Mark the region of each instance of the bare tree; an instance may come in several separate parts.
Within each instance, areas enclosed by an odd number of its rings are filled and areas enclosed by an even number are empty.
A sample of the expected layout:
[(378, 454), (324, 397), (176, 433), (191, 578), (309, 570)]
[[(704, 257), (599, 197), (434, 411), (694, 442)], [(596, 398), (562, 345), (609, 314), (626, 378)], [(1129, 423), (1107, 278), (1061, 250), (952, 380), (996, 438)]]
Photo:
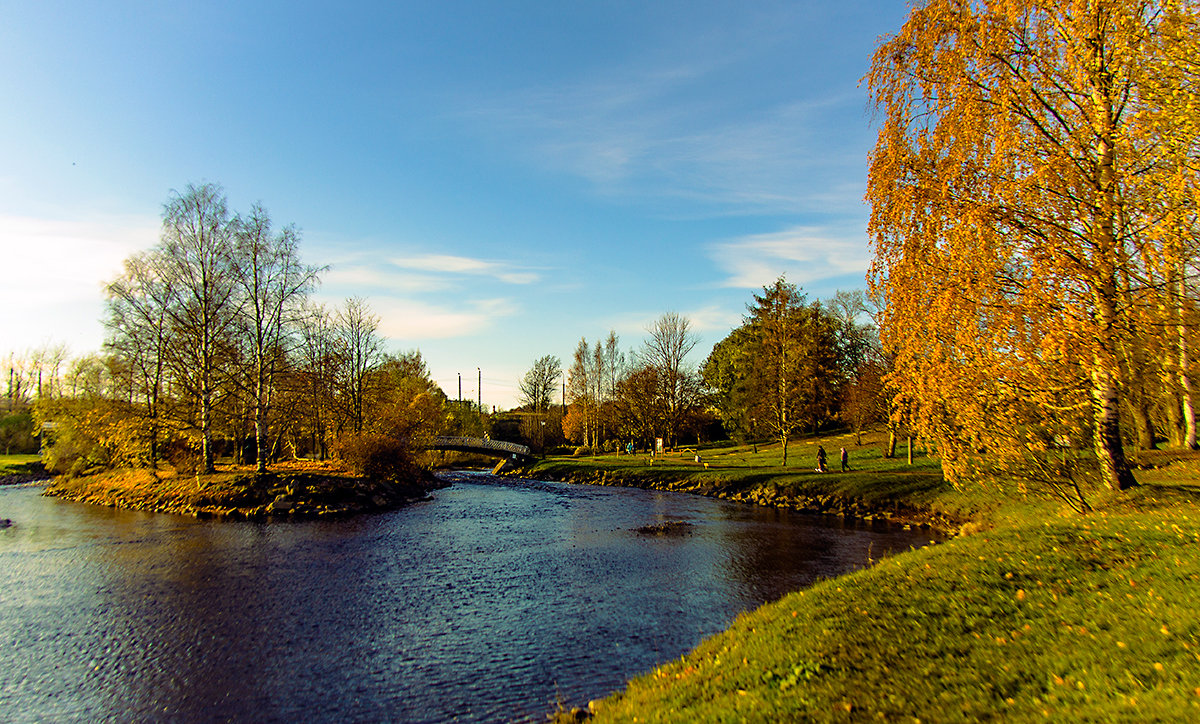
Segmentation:
[(549, 409), (554, 394), (558, 388), (558, 383), (561, 376), (561, 360), (555, 355), (546, 355), (536, 360), (519, 383), (520, 402), (534, 409), (536, 413)]
[(349, 419), (355, 433), (361, 433), (364, 425), (363, 412), (369, 373), (380, 363), (383, 353), (383, 341), (378, 332), (379, 317), (372, 313), (364, 299), (357, 297), (348, 298), (344, 308), (337, 314), (336, 335), (344, 357), (343, 390), (348, 407)]
[(162, 401), (167, 360), (171, 350), (171, 332), (168, 322), (169, 307), (176, 299), (171, 279), (162, 273), (162, 255), (154, 252), (133, 255), (126, 260), (124, 273), (107, 286), (106, 348), (129, 367), (130, 383), (142, 399), (149, 424), (149, 462), (152, 468), (159, 459), (159, 440), (163, 418)]
[(313, 454), (323, 460), (328, 457), (329, 426), (334, 406), (334, 399), (337, 380), (337, 370), (341, 368), (341, 351), (335, 335), (334, 319), (323, 306), (308, 307), (299, 324), (299, 376), (302, 388), (300, 395), (304, 401), (302, 406), (306, 411), (308, 433), (311, 437), (311, 448)]
[(689, 389), (688, 376), (691, 372), (686, 366), (685, 362), (688, 355), (698, 343), (699, 338), (691, 329), (690, 321), (685, 317), (674, 312), (666, 312), (647, 329), (651, 336), (646, 340), (641, 356), (643, 363), (657, 370), (661, 393), (664, 405), (666, 432), (670, 444), (674, 445), (678, 438), (684, 404)]
[(300, 304), (317, 284), (318, 269), (300, 263), (298, 248), (298, 232), (290, 225), (277, 234), (272, 232), (270, 216), (261, 205), (255, 204), (248, 216), (235, 218), (233, 226), (237, 253), (241, 268), (238, 280), (244, 302), (242, 309), (249, 345), (254, 423), (257, 473), (265, 473), (267, 457), (267, 415), (271, 405), (277, 373), (299, 314)]
[(167, 309), (173, 326), (181, 337), (175, 348), (181, 355), (180, 379), (189, 389), (199, 408), (199, 425), (202, 441), (203, 471), (210, 473), (216, 470), (212, 434), (214, 405), (219, 373), (218, 358), (236, 319), (240, 300), (235, 282), (239, 274), (232, 251), (232, 230), (223, 188), (212, 183), (199, 186), (188, 185), (183, 193), (175, 192), (165, 206), (160, 247), (164, 274), (178, 298)]
[(557, 391), (559, 379), (561, 378), (561, 361), (557, 356), (545, 355), (535, 361), (519, 384), (520, 402), (534, 409), (533, 432), (537, 439), (539, 446), (543, 446), (545, 441), (544, 430), (546, 421), (544, 417), (551, 406), (553, 395)]

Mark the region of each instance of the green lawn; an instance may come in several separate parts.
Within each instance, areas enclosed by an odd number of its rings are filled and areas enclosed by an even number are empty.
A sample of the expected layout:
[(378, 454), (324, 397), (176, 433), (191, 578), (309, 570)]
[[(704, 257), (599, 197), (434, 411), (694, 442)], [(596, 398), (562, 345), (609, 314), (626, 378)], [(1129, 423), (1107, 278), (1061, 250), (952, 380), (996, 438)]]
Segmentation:
[[(667, 463), (677, 474), (726, 475), (729, 483), (764, 490), (789, 488), (871, 498), (874, 502), (906, 500), (972, 517), (971, 532), (941, 544), (891, 557), (868, 569), (823, 582), (744, 615), (688, 655), (633, 680), (626, 691), (597, 703), (595, 722), (788, 721), (1200, 721), (1200, 460), (1190, 453), (1147, 456), (1160, 467), (1137, 472), (1143, 487), (1123, 493), (1092, 492), (1093, 513), (1081, 516), (1052, 501), (1002, 495), (998, 485), (954, 491), (929, 479), (934, 461), (889, 461), (859, 449), (859, 475), (761, 469), (755, 478), (753, 452), (733, 450), (712, 458), (731, 462), (706, 472), (681, 462)], [(646, 476), (649, 467), (626, 461), (628, 472)], [(582, 467), (587, 462), (551, 460), (546, 465)], [(619, 463), (600, 463), (615, 476)]]
[[(909, 466), (906, 448), (900, 447), (895, 458), (885, 458), (886, 433), (876, 432), (863, 435), (863, 445), (857, 445), (854, 435), (831, 436), (794, 442), (789, 447), (789, 466), (783, 468), (780, 443), (752, 445), (715, 445), (652, 457), (645, 454), (546, 458), (524, 474), (564, 480), (618, 484), (705, 493), (734, 500), (764, 504), (785, 504), (827, 512), (848, 513), (870, 517), (881, 511), (909, 512), (920, 511), (950, 527), (997, 506), (999, 499), (985, 500), (976, 494), (968, 500), (945, 486), (938, 461), (918, 448)], [(815, 471), (817, 444), (826, 447), (829, 473)], [(850, 472), (839, 472), (838, 451), (844, 445), (850, 452)]]

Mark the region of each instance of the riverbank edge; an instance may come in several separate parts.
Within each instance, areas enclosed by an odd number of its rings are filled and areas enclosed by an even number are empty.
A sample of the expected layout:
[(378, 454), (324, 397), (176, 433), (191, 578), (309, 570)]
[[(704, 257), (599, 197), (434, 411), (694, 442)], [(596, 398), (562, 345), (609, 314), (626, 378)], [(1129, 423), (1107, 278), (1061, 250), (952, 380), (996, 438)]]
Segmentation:
[(45, 480), (51, 477), (40, 462), (30, 462), (7, 466), (11, 472), (0, 474), (0, 486), (11, 485), (21, 485)]
[(616, 487), (627, 487), (696, 494), (746, 504), (786, 509), (806, 514), (841, 517), (846, 520), (883, 521), (891, 524), (929, 529), (948, 537), (971, 531), (978, 526), (982, 512), (950, 512), (904, 500), (894, 500), (878, 503), (859, 498), (826, 493), (809, 494), (762, 484), (748, 489), (696, 479), (685, 475), (677, 478), (650, 478), (619, 473), (597, 467), (563, 473), (547, 470), (536, 464), (530, 468), (504, 471), (500, 475), (531, 478), (536, 480)]
[(325, 518), (386, 511), (428, 499), (433, 490), (448, 487), (449, 483), (422, 469), (413, 480), (404, 483), (342, 474), (306, 472), (228, 473), (222, 476), (198, 476), (188, 479), (196, 481), (194, 489), (188, 490), (147, 480), (158, 476), (147, 470), (122, 470), (75, 477), (58, 476), (47, 481), (42, 494), (65, 500), (113, 508), (182, 515), (202, 519), (256, 520)]
[[(1185, 605), (1145, 621), (1130, 615), (1126, 592), (1165, 589), (1177, 579), (1200, 580), (1200, 563), (1179, 570), (1200, 535), (1196, 517), (1200, 498), (1191, 487), (1200, 476), (1197, 464), (1178, 466), (1166, 461), (1139, 487), (1123, 493), (1098, 493), (1092, 515), (1079, 515), (1048, 501), (1032, 504), (1012, 498), (998, 505), (993, 492), (973, 491), (963, 499), (949, 490), (935, 496), (933, 504), (961, 508), (961, 515), (945, 515), (931, 506), (911, 506), (943, 523), (937, 528), (956, 535), (944, 544), (881, 560), (868, 568), (824, 581), (747, 613), (685, 655), (631, 678), (624, 687), (582, 707), (563, 707), (549, 713), (552, 721), (812, 720), (925, 719), (946, 706), (962, 706), (962, 721), (980, 717), (1040, 719), (1056, 714), (1071, 720), (1160, 718), (1165, 713), (1200, 712), (1200, 689), (1186, 683), (1200, 663), (1193, 631), (1196, 617)], [(773, 491), (770, 480), (757, 483), (758, 492), (713, 490), (682, 473), (677, 481), (653, 480), (594, 469), (554, 475), (533, 466), (526, 477), (680, 491), (819, 512), (863, 510), (900, 523), (889, 506), (835, 496), (810, 497)], [(862, 661), (825, 637), (831, 632), (855, 633), (862, 651), (883, 650)], [(930, 621), (974, 616), (982, 623), (959, 632), (941, 629)], [(1029, 633), (1044, 620), (1042, 611), (1053, 611), (1050, 632)], [(1119, 594), (1101, 604), (1094, 593), (1109, 586)], [(1052, 576), (1054, 558), (1066, 572)], [(1182, 594), (1167, 588), (1167, 601)], [(932, 662), (957, 661), (947, 669)]]

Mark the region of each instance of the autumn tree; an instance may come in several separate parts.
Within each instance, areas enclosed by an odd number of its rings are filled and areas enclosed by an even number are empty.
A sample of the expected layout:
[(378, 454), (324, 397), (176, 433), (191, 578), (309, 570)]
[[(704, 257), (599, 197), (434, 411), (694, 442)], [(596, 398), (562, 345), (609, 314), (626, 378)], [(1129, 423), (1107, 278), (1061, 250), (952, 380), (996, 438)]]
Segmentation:
[(605, 341), (591, 345), (582, 337), (573, 355), (572, 364), (567, 375), (567, 390), (571, 404), (576, 409), (567, 416), (572, 427), (581, 437), (567, 436), (572, 439), (581, 439), (584, 444), (597, 448), (612, 434), (611, 410), (616, 388), (625, 370), (625, 358), (619, 347), (619, 337), (611, 330)]
[(1195, 327), (1196, 305), (1196, 246), (1200, 236), (1200, 83), (1200, 19), (1194, 3), (1168, 4), (1156, 41), (1156, 51), (1142, 64), (1144, 88), (1140, 130), (1154, 139), (1167, 139), (1166, 143), (1150, 144), (1156, 152), (1146, 174), (1154, 179), (1146, 184), (1165, 212), (1149, 233), (1159, 239), (1179, 265), (1166, 273), (1166, 297), (1158, 310), (1167, 321), (1161, 340), (1167, 357), (1159, 375), (1164, 388), (1159, 407), (1166, 413), (1163, 426), (1180, 448), (1197, 449), (1197, 436), (1189, 339)]
[(664, 398), (661, 392), (659, 371), (655, 367), (647, 365), (639, 365), (628, 371), (618, 383), (615, 406), (615, 421), (618, 433), (624, 438), (638, 441), (643, 448), (651, 449), (655, 439), (666, 426), (667, 417)]
[(368, 373), (370, 379), (365, 405), (367, 413), (363, 430), (369, 433), (388, 437), (402, 442), (411, 450), (422, 448), (436, 436), (445, 420), (446, 395), (432, 378), (423, 357), (419, 351), (382, 355), (378, 363)]
[(573, 355), (573, 361), (567, 375), (567, 392), (570, 402), (570, 410), (563, 421), (564, 433), (568, 439), (593, 447), (598, 444), (597, 416), (596, 411), (600, 402), (594, 394), (599, 373), (595, 364), (595, 358), (586, 339), (581, 338)]
[(819, 303), (809, 304), (801, 290), (781, 277), (754, 296), (743, 325), (715, 346), (703, 369), (705, 381), (715, 392), (714, 396), (728, 426), (735, 428), (745, 424), (748, 416), (759, 427), (780, 441), (783, 449), (782, 465), (787, 466), (789, 443), (800, 429), (814, 430), (833, 415), (842, 378), (836, 320)]
[(875, 255), (871, 283), (888, 302), (882, 316), (882, 339), (895, 360), (894, 380), (918, 433), (938, 443), (947, 475), (956, 481), (979, 463), (1052, 481), (1076, 474), (1064, 451), (1087, 434), (1104, 484), (1116, 489), (1135, 485), (1124, 450), (1121, 394), (1137, 361), (1127, 353), (1147, 335), (1146, 315), (1187, 253), (1151, 232), (1168, 208), (1146, 188), (1147, 172), (1171, 137), (1141, 132), (1137, 113), (1145, 101), (1142, 65), (1156, 56), (1166, 3), (1149, 0), (1081, 0), (1074, 2), (931, 0), (914, 8), (902, 29), (877, 49), (867, 81), (883, 122), (871, 160), (867, 194)]

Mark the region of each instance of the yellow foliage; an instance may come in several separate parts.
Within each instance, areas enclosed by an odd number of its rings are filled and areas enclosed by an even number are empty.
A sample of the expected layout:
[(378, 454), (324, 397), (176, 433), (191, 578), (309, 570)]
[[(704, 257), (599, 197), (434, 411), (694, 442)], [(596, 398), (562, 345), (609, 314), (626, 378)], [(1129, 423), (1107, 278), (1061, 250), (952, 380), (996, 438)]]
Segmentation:
[[(1180, 137), (1195, 130), (1142, 110), (1155, 95), (1144, 68), (1166, 60), (1171, 43), (1164, 16), (1195, 22), (1193, 4), (1126, 0), (1073, 0), (1069, 2), (932, 0), (914, 9), (906, 25), (877, 49), (867, 82), (884, 119), (872, 157), (867, 196), (875, 255), (871, 286), (886, 302), (880, 334), (896, 361), (890, 382), (897, 391), (897, 411), (920, 435), (937, 441), (948, 477), (959, 482), (980, 464), (1047, 480), (1075, 474), (1072, 462), (1089, 437), (1105, 483), (1115, 488), (1133, 484), (1122, 446), (1120, 394), (1155, 343), (1152, 331), (1164, 323), (1166, 281), (1190, 258), (1177, 233), (1186, 194), (1195, 194), (1195, 173), (1178, 163)], [(1194, 84), (1196, 65), (1173, 65)]]

